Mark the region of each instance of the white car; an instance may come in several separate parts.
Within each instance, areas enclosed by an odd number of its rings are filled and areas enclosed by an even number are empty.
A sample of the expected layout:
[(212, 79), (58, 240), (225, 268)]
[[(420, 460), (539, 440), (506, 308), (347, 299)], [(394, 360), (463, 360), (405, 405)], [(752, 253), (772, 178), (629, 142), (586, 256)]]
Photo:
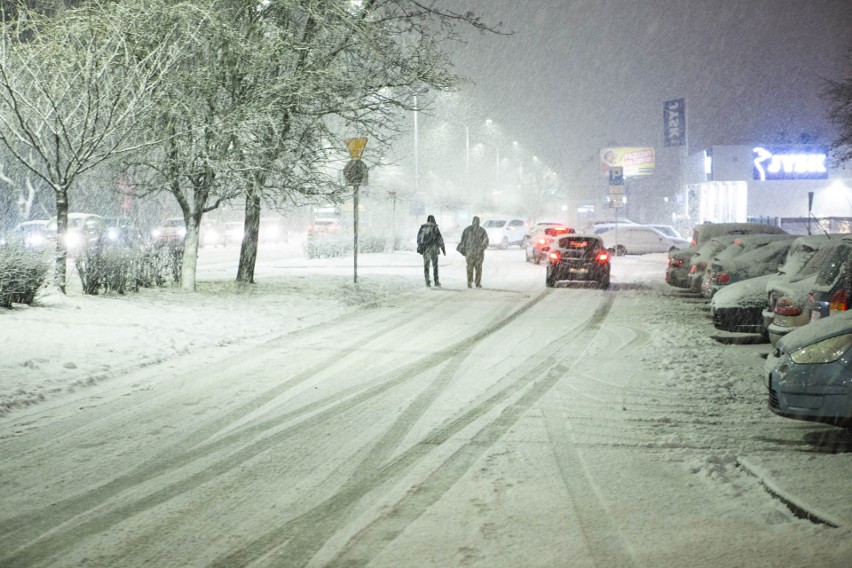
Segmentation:
[(685, 239), (668, 236), (653, 227), (635, 224), (623, 224), (609, 229), (598, 234), (603, 240), (608, 250), (619, 256), (632, 254), (666, 253), (672, 251), (687, 248), (691, 243)]
[(521, 248), (525, 248), (529, 232), (529, 229), (524, 219), (518, 218), (492, 218), (482, 222), (481, 227), (485, 229), (488, 235), (489, 241), (489, 246), (504, 249), (515, 244)]

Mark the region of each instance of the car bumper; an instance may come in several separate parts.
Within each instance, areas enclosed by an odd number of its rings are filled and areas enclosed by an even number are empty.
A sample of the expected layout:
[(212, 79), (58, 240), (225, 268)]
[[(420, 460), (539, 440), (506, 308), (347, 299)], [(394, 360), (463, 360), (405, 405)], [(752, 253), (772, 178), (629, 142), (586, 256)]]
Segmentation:
[(747, 333), (764, 333), (765, 330), (763, 317), (761, 308), (746, 308), (734, 307), (728, 308), (724, 307), (720, 308), (712, 308), (712, 317), (714, 325), (718, 329), (725, 331)]
[(551, 269), (554, 282), (601, 282), (609, 279), (610, 273), (609, 267), (605, 269), (595, 268), (569, 267), (557, 267)]
[(665, 279), (667, 284), (674, 287), (687, 289), (689, 286), (689, 281), (688, 274), (682, 275), (668, 269), (665, 274)]
[(765, 368), (768, 393), (768, 406), (773, 413), (788, 418), (799, 420), (825, 423), (843, 427), (852, 426), (852, 372), (839, 364), (825, 366), (815, 372), (814, 365), (796, 365), (787, 356), (781, 359), (769, 357)]

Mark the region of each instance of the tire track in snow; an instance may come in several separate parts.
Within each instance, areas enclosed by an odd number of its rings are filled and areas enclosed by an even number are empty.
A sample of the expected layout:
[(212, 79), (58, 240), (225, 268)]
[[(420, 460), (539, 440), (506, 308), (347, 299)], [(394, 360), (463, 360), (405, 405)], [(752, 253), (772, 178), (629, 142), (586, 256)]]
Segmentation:
[[(440, 351), (382, 375), (366, 387), (357, 386), (274, 419), (258, 423), (214, 441), (203, 443), (213, 434), (221, 430), (221, 421), (186, 438), (144, 466), (84, 494), (66, 500), (39, 511), (14, 517), (0, 523), (0, 549), (14, 552), (0, 561), (3, 566), (26, 566), (49, 559), (86, 538), (105, 531), (128, 518), (149, 510), (216, 478), (223, 475), (270, 448), (325, 422), (341, 412), (357, 407), (397, 386), (412, 380), (449, 358), (472, 348), (483, 339), (506, 326), (547, 296), (546, 291), (522, 305), (503, 319)], [(202, 470), (161, 488), (131, 503), (103, 512), (77, 524), (69, 523), (75, 518), (102, 506), (125, 491), (172, 471), (232, 447), (238, 450), (221, 458)], [(267, 391), (228, 415), (227, 421), (239, 419), (268, 401), (269, 393), (280, 393), (312, 377), (318, 371), (340, 362), (340, 352), (283, 384)], [(262, 432), (303, 417), (301, 422), (247, 445), (247, 440), (255, 440)], [(374, 333), (371, 338), (397, 331), (395, 324)], [(354, 352), (365, 345), (362, 339), (350, 345), (349, 351)], [(236, 364), (243, 364), (242, 356), (232, 356)], [(262, 351), (269, 348), (269, 344), (256, 348)], [(201, 376), (207, 372), (203, 370), (196, 373)]]
[[(598, 331), (610, 310), (614, 300), (613, 294), (605, 294), (601, 303), (590, 318), (552, 343), (557, 349), (546, 348), (548, 355), (504, 389), (425, 438), (421, 445), (427, 444), (425, 451), (429, 452), (429, 447), (440, 445), (514, 394), (523, 392), (516, 401), (504, 407), (498, 416), (480, 430), (434, 470), (430, 475), (410, 491), (384, 514), (351, 538), (345, 546), (326, 566), (354, 567), (366, 565), (456, 484), (472, 466), (524, 416), (564, 375), (566, 367), (560, 362), (573, 354), (572, 337)], [(421, 456), (423, 451), (419, 446), (404, 453), (385, 468), (388, 474), (399, 476), (402, 469), (409, 469)], [(310, 558), (293, 558), (284, 554), (286, 547), (277, 553), (278, 558), (304, 565)], [(360, 494), (365, 495), (370, 488), (362, 488)], [(345, 495), (340, 498), (356, 498), (360, 496)]]
[[(340, 362), (341, 359), (356, 352), (366, 344), (398, 330), (402, 316), (395, 316), (392, 321), (364, 338), (359, 338), (295, 376), (255, 396), (203, 428), (173, 444), (143, 465), (88, 492), (53, 504), (48, 508), (19, 515), (0, 522), (0, 549), (11, 550), (12, 541), (27, 541), (49, 531), (65, 522), (110, 500), (126, 490), (173, 470), (179, 469), (210, 454), (239, 443), (247, 435), (255, 434), (289, 420), (294, 420), (351, 395), (360, 388), (353, 388), (340, 393), (330, 401), (320, 401), (284, 415), (273, 423), (265, 422), (241, 432), (229, 435), (214, 444), (203, 443), (228, 424), (238, 421), (267, 403), (271, 399), (285, 393)], [(313, 326), (269, 341), (213, 363), (219, 371), (245, 365), (248, 356), (256, 366), (263, 367), (263, 355), (280, 347), (283, 342), (292, 339), (294, 334), (306, 335), (322, 326)], [(191, 371), (189, 379), (203, 379), (209, 375), (209, 366)]]

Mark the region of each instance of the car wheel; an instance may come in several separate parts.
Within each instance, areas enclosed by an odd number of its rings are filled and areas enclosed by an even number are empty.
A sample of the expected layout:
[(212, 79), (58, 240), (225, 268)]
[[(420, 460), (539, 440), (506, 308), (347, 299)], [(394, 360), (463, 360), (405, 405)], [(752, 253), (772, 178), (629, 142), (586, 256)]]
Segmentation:
[(542, 260), (542, 255), (540, 254), (538, 255), (534, 255), (534, 257), (533, 259), (535, 264), (540, 264)]
[(500, 246), (501, 250), (505, 250), (508, 248), (509, 244), (508, 240), (505, 236), (500, 244)]
[(529, 239), (526, 237), (524, 237), (519, 244), (519, 247), (523, 249), (525, 249), (528, 247), (529, 243)]
[(604, 290), (609, 288), (610, 284), (610, 279), (608, 275), (607, 275), (599, 281), (599, 287)]

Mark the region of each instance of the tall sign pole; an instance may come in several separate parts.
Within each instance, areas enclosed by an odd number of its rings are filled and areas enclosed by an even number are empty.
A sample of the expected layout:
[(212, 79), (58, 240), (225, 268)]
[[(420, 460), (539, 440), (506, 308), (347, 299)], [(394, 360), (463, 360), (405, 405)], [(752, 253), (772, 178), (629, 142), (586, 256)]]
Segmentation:
[(368, 169), (361, 159), (362, 154), (367, 142), (367, 138), (349, 138), (345, 140), (351, 159), (344, 168), (343, 173), (347, 184), (353, 186), (353, 265), (354, 283), (357, 283), (357, 267), (359, 219), (359, 189), (361, 184), (367, 183), (368, 177)]

